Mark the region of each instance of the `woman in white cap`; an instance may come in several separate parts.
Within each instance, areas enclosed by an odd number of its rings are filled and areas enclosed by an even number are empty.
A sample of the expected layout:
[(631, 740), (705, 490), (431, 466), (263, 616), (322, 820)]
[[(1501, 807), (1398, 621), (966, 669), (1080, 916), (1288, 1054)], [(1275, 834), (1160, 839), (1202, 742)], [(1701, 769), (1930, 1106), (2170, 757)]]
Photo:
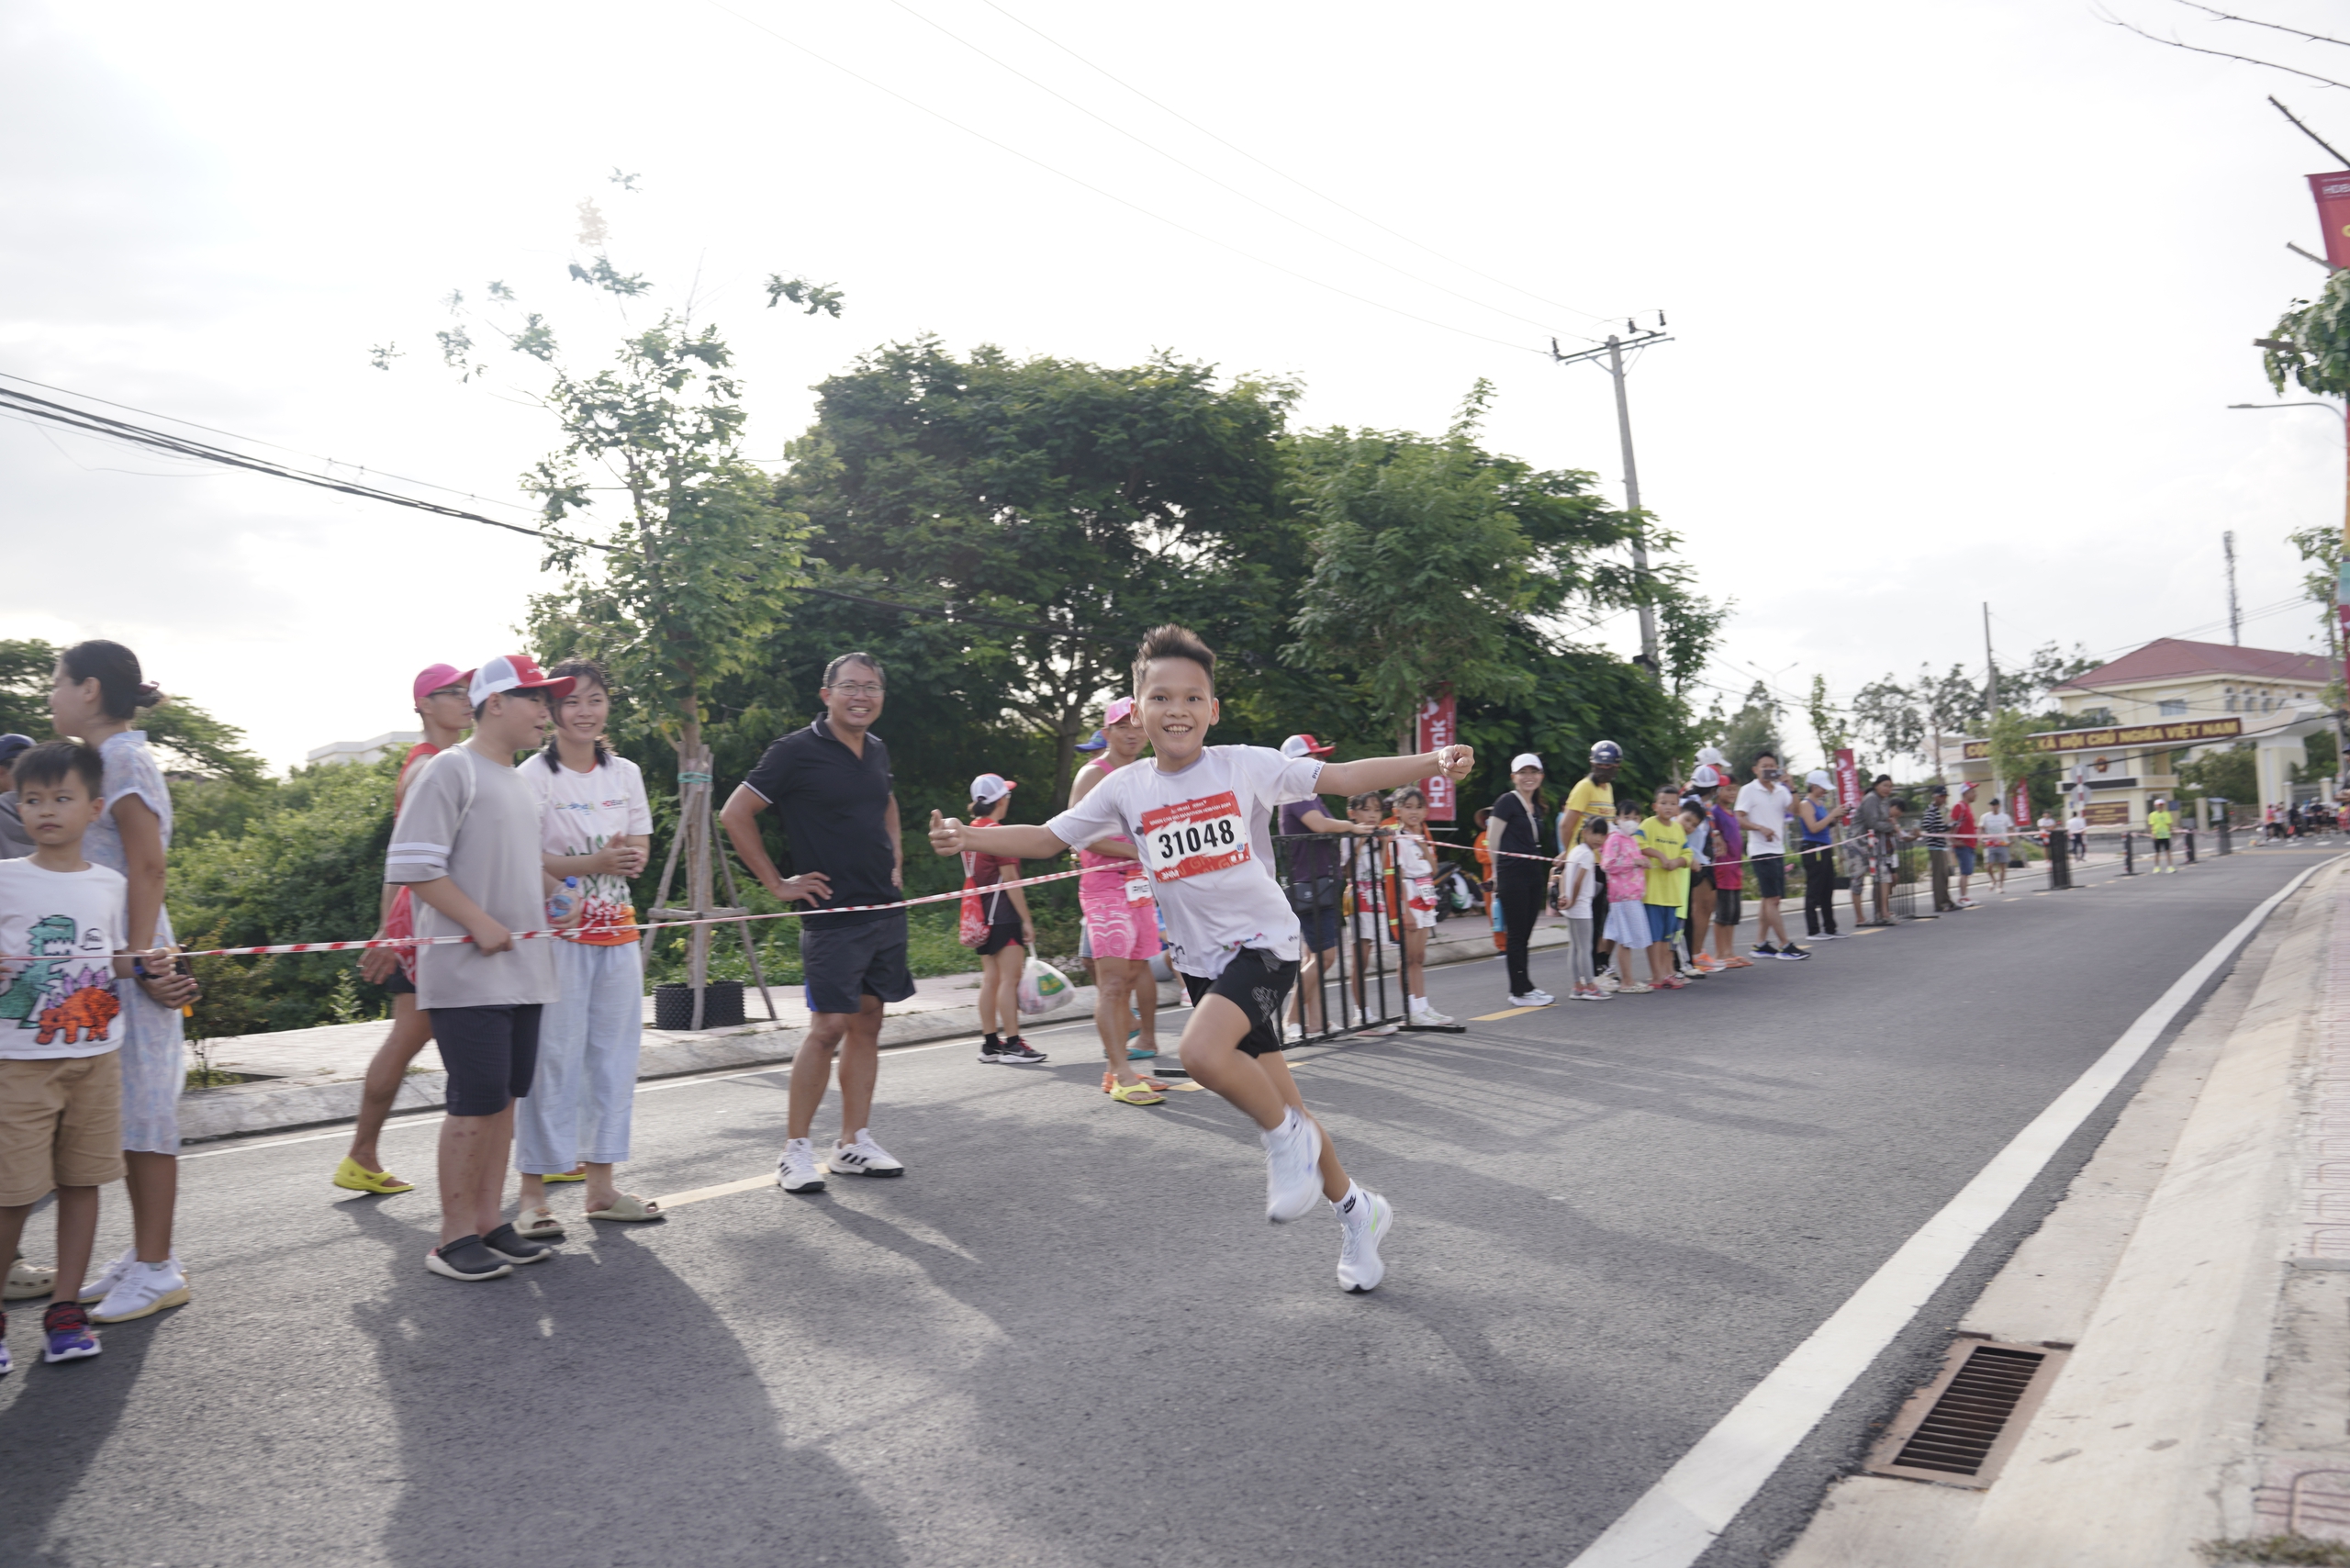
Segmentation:
[(1532, 985), (1528, 958), (1529, 940), (1541, 910), (1549, 869), (1540, 860), (1539, 826), (1541, 807), (1539, 794), (1545, 774), (1538, 755), (1524, 752), (1512, 759), (1512, 789), (1501, 795), (1493, 807), (1492, 826), (1495, 892), (1503, 914), (1510, 1006), (1550, 1006), (1556, 999)]
[[(1021, 861), (978, 851), (964, 853), (968, 886), (977, 892), (986, 932), (975, 948), (982, 963), (978, 1015), (984, 1036), (979, 1062), (1021, 1065), (1041, 1064), (1048, 1058), (1027, 1045), (1020, 1035), (1018, 991), (1027, 955), (1034, 943), (1034, 928), (1023, 889), (996, 887), (999, 881), (1019, 879)], [(1010, 806), (1013, 783), (991, 772), (976, 777), (970, 785), (968, 818), (975, 825), (1001, 823)]]

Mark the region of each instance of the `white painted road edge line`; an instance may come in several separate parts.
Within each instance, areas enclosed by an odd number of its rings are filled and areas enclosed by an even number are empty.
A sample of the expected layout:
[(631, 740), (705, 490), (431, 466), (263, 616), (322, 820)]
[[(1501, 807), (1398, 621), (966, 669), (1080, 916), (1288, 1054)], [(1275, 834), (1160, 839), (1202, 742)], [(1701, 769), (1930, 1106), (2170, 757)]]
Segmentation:
[(1688, 1568), (1716, 1540), (1793, 1451), (1916, 1315), (2206, 983), (2277, 907), (2318, 871), (2348, 857), (2338, 856), (2301, 872), (2252, 912), (2142, 1014), (2113, 1045), (2007, 1145), (1982, 1170), (1571, 1564), (1569, 1568)]

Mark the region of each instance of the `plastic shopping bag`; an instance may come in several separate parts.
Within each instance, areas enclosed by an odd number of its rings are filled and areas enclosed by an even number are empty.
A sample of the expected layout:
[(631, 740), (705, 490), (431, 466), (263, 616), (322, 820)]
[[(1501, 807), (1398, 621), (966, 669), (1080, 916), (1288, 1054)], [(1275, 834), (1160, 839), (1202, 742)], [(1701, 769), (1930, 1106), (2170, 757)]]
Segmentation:
[(1067, 977), (1056, 968), (1033, 956), (1027, 959), (1018, 988), (1017, 1003), (1021, 1014), (1031, 1016), (1048, 1013), (1066, 1003), (1073, 991)]

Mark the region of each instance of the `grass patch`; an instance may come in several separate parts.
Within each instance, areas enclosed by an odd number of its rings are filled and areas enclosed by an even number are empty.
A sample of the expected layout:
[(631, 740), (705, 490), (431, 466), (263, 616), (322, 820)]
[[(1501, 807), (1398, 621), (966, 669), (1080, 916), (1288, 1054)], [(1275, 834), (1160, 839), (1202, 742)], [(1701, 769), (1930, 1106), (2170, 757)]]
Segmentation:
[(2317, 1568), (2350, 1568), (2350, 1543), (2320, 1540), (2296, 1534), (2281, 1534), (2264, 1537), (2210, 1540), (2198, 1543), (2195, 1550), (2212, 1564), (2313, 1565)]
[(185, 1089), (190, 1091), (226, 1086), (245, 1081), (243, 1074), (213, 1068), (207, 1065), (198, 1065), (186, 1070), (185, 1077)]

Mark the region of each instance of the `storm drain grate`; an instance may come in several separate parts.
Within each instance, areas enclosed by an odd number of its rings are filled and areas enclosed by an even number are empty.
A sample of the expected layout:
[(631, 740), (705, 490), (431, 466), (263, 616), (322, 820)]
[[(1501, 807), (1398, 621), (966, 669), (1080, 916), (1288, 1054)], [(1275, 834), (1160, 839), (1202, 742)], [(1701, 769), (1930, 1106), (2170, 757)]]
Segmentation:
[(2018, 1439), (2064, 1356), (2062, 1351), (2045, 1348), (1964, 1339), (1953, 1347), (1941, 1375), (1909, 1400), (1873, 1453), (1866, 1468), (1871, 1473), (1971, 1487), (1986, 1487)]

